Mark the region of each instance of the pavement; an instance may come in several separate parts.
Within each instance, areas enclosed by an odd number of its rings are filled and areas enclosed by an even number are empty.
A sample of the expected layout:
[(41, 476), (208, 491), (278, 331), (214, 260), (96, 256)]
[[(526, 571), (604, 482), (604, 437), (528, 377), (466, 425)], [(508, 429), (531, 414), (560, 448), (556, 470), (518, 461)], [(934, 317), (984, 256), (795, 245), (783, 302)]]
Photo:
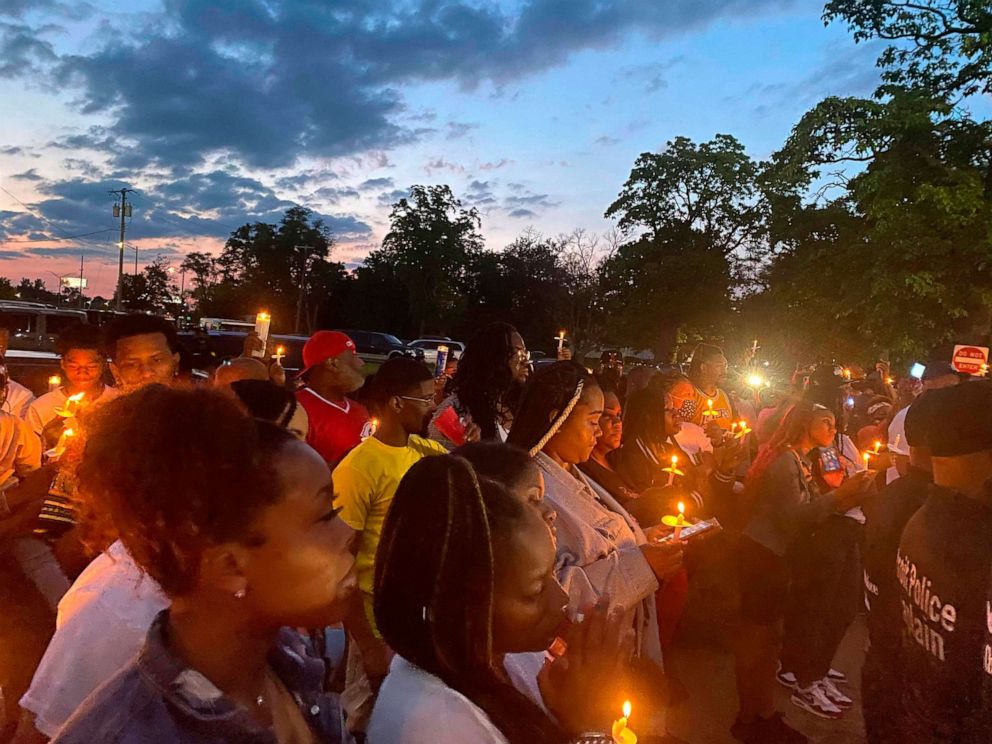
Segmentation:
[[(692, 744), (737, 744), (728, 731), (738, 712), (733, 656), (726, 641), (733, 637), (734, 598), (735, 592), (730, 578), (735, 572), (725, 558), (703, 568), (690, 579), (690, 595), (673, 647), (666, 658), (666, 665), (673, 670), (688, 692), (688, 697), (683, 703), (670, 709), (667, 718), (670, 733)], [(789, 699), (791, 692), (776, 683), (776, 706), (790, 725), (818, 744), (862, 744), (866, 742), (860, 703), (860, 673), (867, 641), (867, 629), (864, 615), (858, 615), (849, 629), (833, 662), (833, 667), (847, 674), (848, 683), (840, 686), (856, 703), (841, 719), (827, 721), (814, 716), (794, 706)]]

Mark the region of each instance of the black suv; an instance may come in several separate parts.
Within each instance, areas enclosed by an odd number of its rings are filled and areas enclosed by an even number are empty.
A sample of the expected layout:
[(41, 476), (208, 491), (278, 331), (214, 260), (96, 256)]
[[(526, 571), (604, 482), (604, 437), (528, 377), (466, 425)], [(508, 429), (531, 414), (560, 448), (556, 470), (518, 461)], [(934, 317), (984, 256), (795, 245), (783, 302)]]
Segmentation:
[(424, 351), (409, 346), (391, 334), (358, 330), (340, 329), (342, 333), (347, 334), (356, 344), (358, 354), (367, 362), (381, 363), (393, 357), (402, 356), (424, 361)]

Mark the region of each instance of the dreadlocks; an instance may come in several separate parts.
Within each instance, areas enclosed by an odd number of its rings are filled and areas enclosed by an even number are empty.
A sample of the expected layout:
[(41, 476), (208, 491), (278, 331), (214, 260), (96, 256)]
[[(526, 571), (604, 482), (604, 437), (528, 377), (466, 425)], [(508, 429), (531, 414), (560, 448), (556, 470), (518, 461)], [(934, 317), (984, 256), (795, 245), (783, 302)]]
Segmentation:
[(501, 406), (512, 410), (519, 388), (509, 367), (509, 363), (514, 353), (512, 338), (518, 332), (511, 324), (495, 322), (481, 328), (468, 342), (461, 358), (450, 389), (471, 415), (473, 421), (480, 426), (482, 439), (496, 439), (496, 424)]

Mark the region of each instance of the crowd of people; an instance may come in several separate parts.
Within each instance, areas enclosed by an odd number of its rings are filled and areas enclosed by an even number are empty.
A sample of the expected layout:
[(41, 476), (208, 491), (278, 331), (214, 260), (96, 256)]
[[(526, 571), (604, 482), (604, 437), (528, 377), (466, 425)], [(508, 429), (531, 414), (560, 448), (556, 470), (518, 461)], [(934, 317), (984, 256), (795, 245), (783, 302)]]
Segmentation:
[[(693, 602), (702, 603), (734, 658), (738, 712), (726, 739), (768, 744), (808, 741), (775, 705), (779, 686), (790, 689), (791, 715), (838, 720), (860, 699), (867, 741), (878, 744), (992, 741), (992, 385), (934, 360), (921, 376), (894, 379), (885, 362), (870, 371), (824, 363), (776, 387), (739, 384), (720, 346), (700, 343), (687, 366), (625, 368), (622, 356), (606, 352), (594, 371), (567, 357), (534, 370), (523, 336), (505, 322), (482, 327), (440, 376), (415, 358), (390, 358), (369, 376), (352, 340), (340, 331), (317, 331), (303, 348), (303, 369), (289, 376), (276, 359), (246, 353), (213, 369), (208, 382), (193, 382), (180, 364), (183, 349), (170, 322), (131, 314), (100, 330), (81, 324), (58, 339), (63, 379), (37, 400), (0, 365), (0, 550), (27, 593), (7, 592), (4, 614), (18, 613), (31, 597), (55, 619), (33, 656), (30, 648), (4, 671), (4, 737), (21, 744), (279, 742), (562, 744), (569, 742), (680, 742), (669, 730), (668, 712), (692, 701), (671, 660)], [(835, 668), (842, 639), (866, 610), (869, 644), (861, 668)]]

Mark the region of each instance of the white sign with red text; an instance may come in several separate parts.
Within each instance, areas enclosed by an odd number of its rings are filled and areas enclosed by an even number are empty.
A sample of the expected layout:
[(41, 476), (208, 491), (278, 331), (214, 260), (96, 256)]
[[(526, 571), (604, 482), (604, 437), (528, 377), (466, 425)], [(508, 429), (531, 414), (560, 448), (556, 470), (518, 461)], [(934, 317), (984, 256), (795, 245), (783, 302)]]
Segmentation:
[(985, 347), (966, 345), (956, 345), (953, 352), (952, 365), (959, 373), (983, 376), (988, 372), (989, 348)]

